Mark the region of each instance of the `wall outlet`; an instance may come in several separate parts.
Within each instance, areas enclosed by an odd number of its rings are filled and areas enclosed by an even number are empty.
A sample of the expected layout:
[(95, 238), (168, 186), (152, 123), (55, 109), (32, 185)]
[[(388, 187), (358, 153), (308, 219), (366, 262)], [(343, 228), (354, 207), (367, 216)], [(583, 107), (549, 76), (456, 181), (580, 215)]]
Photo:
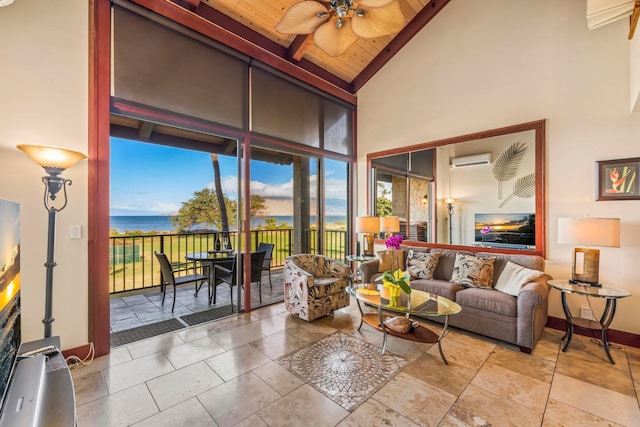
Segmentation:
[(584, 319), (592, 320), (596, 320), (595, 316), (594, 316), (593, 312), (590, 308), (586, 307), (581, 307), (581, 312), (580, 317)]

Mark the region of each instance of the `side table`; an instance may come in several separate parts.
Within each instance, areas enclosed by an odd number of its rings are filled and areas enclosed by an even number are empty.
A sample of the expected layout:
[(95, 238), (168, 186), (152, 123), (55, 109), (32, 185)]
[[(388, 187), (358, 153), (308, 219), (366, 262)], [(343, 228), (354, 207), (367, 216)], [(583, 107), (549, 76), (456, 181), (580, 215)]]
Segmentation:
[[(617, 300), (632, 295), (628, 291), (606, 286), (596, 287), (579, 284), (573, 284), (566, 280), (550, 280), (547, 284), (561, 292), (562, 305), (566, 318), (567, 326), (567, 330), (562, 339), (563, 345), (561, 350), (565, 353), (572, 339), (574, 326), (596, 331), (600, 331), (601, 337), (601, 344), (610, 363), (615, 364), (609, 350), (609, 344), (607, 340), (607, 332), (615, 314)], [(604, 310), (600, 319), (595, 321), (572, 316), (566, 297), (567, 293), (606, 299), (606, 304)]]

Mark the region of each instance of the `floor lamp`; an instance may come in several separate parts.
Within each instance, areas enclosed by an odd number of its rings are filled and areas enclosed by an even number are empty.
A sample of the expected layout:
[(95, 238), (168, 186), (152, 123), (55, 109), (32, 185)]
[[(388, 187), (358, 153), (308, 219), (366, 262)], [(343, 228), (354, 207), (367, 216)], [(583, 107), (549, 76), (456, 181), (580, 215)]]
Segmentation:
[[(52, 324), (54, 320), (52, 313), (53, 270), (56, 265), (54, 259), (56, 214), (67, 206), (66, 185), (71, 185), (72, 181), (58, 176), (64, 171), (88, 156), (78, 152), (53, 147), (30, 145), (20, 145), (16, 147), (26, 153), (32, 160), (45, 169), (47, 175), (42, 178), (45, 187), (44, 196), (44, 205), (48, 212), (48, 236), (46, 268), (46, 285), (45, 316), (43, 320), (45, 338), (52, 336)], [(59, 208), (52, 205), (61, 189), (63, 197)]]
[(449, 244), (452, 244), (452, 225), (453, 205), (455, 201), (456, 200), (448, 198), (450, 199), (446, 199), (447, 209), (448, 213), (449, 229)]

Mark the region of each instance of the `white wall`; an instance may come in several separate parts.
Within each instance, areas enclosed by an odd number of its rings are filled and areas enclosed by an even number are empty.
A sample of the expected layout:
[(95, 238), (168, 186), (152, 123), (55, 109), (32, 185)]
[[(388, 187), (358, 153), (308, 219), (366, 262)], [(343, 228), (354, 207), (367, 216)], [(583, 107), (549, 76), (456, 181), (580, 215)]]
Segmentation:
[[(595, 202), (595, 161), (640, 156), (640, 116), (629, 113), (630, 95), (628, 23), (625, 19), (593, 31), (587, 30), (585, 1), (569, 0), (514, 1), (510, 0), (457, 0), (452, 2), (359, 92), (358, 125), (358, 171), (360, 186), (366, 182), (366, 153), (446, 138), (541, 119), (547, 119), (547, 266), (547, 272), (559, 279), (569, 277), (572, 247), (557, 245), (557, 218), (566, 216), (619, 217), (621, 221), (621, 248), (601, 248), (600, 279), (605, 284), (629, 290), (633, 295), (620, 301), (612, 328), (638, 334), (640, 330), (637, 313), (640, 308), (640, 284), (636, 268), (640, 255), (640, 201)], [(551, 290), (550, 310), (552, 316), (563, 318), (558, 291)], [(365, 213), (366, 192), (359, 192), (359, 214)], [(570, 300), (574, 307), (587, 304), (576, 296)], [(602, 307), (601, 301), (591, 301), (595, 309)]]
[[(43, 205), (43, 185), (41, 179), (45, 172), (14, 146), (19, 144), (53, 145), (87, 153), (88, 117), (88, 2), (75, 0), (37, 1), (31, 0), (17, 0), (11, 5), (0, 9), (0, 154), (0, 197), (19, 202), (21, 211), (22, 336), (25, 341), (41, 338), (43, 334), (45, 268), (47, 237), (47, 213)], [(58, 216), (54, 280), (53, 334), (61, 336), (63, 348), (72, 348), (87, 343), (88, 329), (87, 242), (87, 184), (88, 162), (83, 161), (61, 175), (73, 181), (72, 186), (68, 188), (69, 204)], [(80, 240), (69, 240), (69, 225), (81, 225), (83, 234)]]

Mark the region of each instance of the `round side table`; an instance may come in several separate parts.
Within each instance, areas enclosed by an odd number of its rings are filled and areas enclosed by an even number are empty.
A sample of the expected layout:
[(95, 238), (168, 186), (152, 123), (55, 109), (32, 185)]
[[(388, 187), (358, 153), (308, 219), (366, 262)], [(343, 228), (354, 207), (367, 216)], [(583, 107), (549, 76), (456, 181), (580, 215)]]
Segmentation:
[[(552, 280), (547, 283), (561, 292), (562, 305), (566, 318), (567, 326), (567, 330), (562, 339), (563, 344), (562, 351), (565, 352), (572, 339), (574, 326), (580, 327), (591, 330), (600, 331), (601, 337), (601, 344), (610, 363), (615, 365), (615, 363), (609, 351), (609, 344), (607, 340), (607, 332), (615, 314), (617, 300), (632, 295), (628, 291), (606, 286), (596, 287), (579, 284), (573, 284), (566, 280)], [(600, 319), (595, 321), (572, 316), (566, 297), (567, 293), (606, 299), (606, 303), (605, 308)]]

